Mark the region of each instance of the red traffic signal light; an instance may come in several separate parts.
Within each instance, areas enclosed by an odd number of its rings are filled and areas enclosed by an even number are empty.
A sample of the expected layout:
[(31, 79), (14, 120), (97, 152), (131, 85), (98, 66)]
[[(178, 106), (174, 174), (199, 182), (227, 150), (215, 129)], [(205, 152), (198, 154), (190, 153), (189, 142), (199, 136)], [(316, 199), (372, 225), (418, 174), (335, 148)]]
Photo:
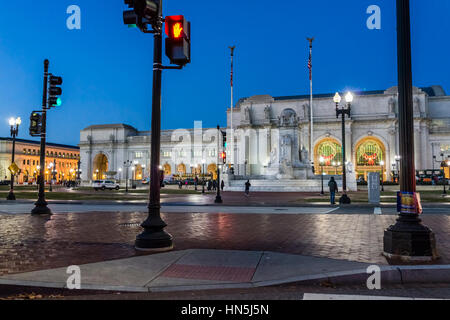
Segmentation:
[(190, 46), (190, 23), (185, 20), (184, 16), (180, 15), (175, 16), (169, 16), (165, 18), (165, 32), (168, 38), (166, 38), (166, 56), (170, 59), (171, 63), (183, 66), (190, 62), (190, 55), (191, 51)]
[(183, 15), (179, 15), (175, 16), (167, 16), (165, 19), (166, 24), (165, 25), (165, 32), (168, 37), (172, 39), (177, 39), (179, 40), (183, 38), (189, 40), (189, 32), (188, 23), (185, 19)]

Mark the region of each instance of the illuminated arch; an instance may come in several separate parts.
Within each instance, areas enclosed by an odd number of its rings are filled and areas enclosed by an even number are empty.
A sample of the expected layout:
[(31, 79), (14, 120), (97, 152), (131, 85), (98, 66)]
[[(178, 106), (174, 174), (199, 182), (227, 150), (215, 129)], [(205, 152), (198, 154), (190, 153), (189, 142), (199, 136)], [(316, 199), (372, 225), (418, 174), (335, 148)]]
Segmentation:
[(325, 166), (331, 166), (333, 162), (342, 162), (342, 147), (341, 143), (337, 140), (333, 138), (325, 138), (318, 142), (315, 147), (314, 152), (314, 159), (315, 163), (320, 164), (319, 158), (322, 157), (325, 159)]
[(207, 168), (207, 174), (213, 177), (213, 179), (217, 179), (217, 165), (215, 164), (209, 164)]
[(171, 170), (171, 166), (167, 163), (163, 166), (165, 176), (168, 176), (172, 174)]
[(93, 179), (106, 179), (106, 172), (108, 172), (108, 159), (106, 155), (102, 153), (98, 153), (94, 159), (93, 164)]
[(135, 167), (135, 172), (134, 170), (135, 176), (135, 180), (142, 180), (144, 178), (143, 175), (143, 169), (142, 165), (138, 164)]
[(177, 168), (177, 173), (183, 175), (187, 174), (186, 173), (186, 165), (182, 163), (178, 165)]
[(379, 139), (375, 137), (371, 136), (372, 137), (366, 137), (360, 140), (357, 144), (355, 148), (355, 163), (357, 167), (369, 167), (380, 166), (381, 161), (386, 162), (386, 149), (384, 143)]

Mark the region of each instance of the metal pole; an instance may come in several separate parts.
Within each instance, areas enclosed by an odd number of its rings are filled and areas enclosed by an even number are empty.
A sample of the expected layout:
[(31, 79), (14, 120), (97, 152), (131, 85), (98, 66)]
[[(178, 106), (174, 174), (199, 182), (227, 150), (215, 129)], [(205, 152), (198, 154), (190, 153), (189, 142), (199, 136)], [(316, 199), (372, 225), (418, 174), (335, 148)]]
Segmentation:
[(309, 42), (310, 56), (310, 66), (309, 64), (310, 70), (310, 120), (311, 124), (310, 131), (310, 159), (311, 163), (314, 163), (314, 157), (313, 150), (314, 152), (314, 147), (313, 142), (314, 144), (314, 139), (313, 108), (313, 92), (312, 71), (312, 44), (314, 40), (314, 38), (306, 38)]
[(47, 101), (48, 79), (49, 60), (46, 59), (44, 62), (44, 86), (43, 90), (42, 111), (41, 135), (40, 154), (40, 171), (38, 179), (39, 181), (39, 186), (38, 199), (35, 204), (35, 208), (31, 212), (31, 214), (36, 215), (51, 215), (52, 213), (48, 207), (45, 198), (45, 172), (46, 166), (45, 162), (46, 142), (46, 119)]
[(321, 195), (324, 195), (324, 186), (323, 171), (323, 164), (321, 164)]
[[(398, 62), (399, 120), (399, 140), (401, 161), (400, 174), (400, 188), (401, 194), (412, 193), (416, 192), (414, 153), (414, 130), (413, 107), (412, 76), (411, 51), (411, 38), (410, 11), (409, 0), (397, 0), (397, 40)], [(396, 224), (389, 227), (384, 233), (384, 255), (389, 258), (394, 258), (409, 261), (414, 258), (431, 261), (437, 257), (435, 237), (432, 231), (421, 223), (417, 210), (413, 213), (409, 210), (405, 210), (399, 214)]]
[(219, 161), (220, 143), (220, 126), (218, 125), (217, 127), (218, 137), (217, 141), (218, 145), (217, 166), (217, 192), (215, 200), (215, 203), (223, 203), (223, 201), (220, 194), (220, 165)]
[[(137, 250), (148, 251), (167, 251), (173, 249), (173, 237), (163, 230), (167, 225), (162, 219), (160, 213), (161, 204), (160, 203), (160, 155), (161, 133), (161, 98), (162, 62), (162, 9), (161, 10), (161, 19), (157, 23), (154, 38), (154, 54), (153, 77), (152, 117), (151, 126), (151, 162), (150, 171), (151, 175), (150, 180), (151, 185), (149, 194), (148, 217), (142, 224), (144, 231), (136, 237), (135, 246)], [(162, 0), (160, 6), (162, 7)]]
[(233, 85), (234, 71), (234, 51), (236, 47), (232, 46), (233, 47), (229, 47), (231, 51), (231, 102), (230, 106), (231, 110), (231, 121), (230, 119), (231, 130), (230, 157), (230, 166), (233, 167), (234, 165), (234, 145), (233, 124), (233, 114), (234, 104), (233, 97), (234, 93), (233, 90), (234, 83)]
[[(10, 191), (7, 197), (7, 200), (16, 200), (16, 198), (14, 194), (14, 176), (15, 176), (12, 171), (11, 173), (10, 190)], [(11, 126), (11, 131), (13, 140), (12, 143), (12, 159), (11, 163), (15, 163), (15, 149), (16, 135), (17, 133), (13, 126)], [(18, 126), (15, 127), (18, 129)]]
[(347, 189), (346, 182), (346, 156), (345, 152), (346, 148), (345, 126), (345, 112), (342, 112), (342, 154), (343, 160), (342, 167), (343, 171), (342, 175), (343, 179), (343, 191), (345, 195), (345, 193)]

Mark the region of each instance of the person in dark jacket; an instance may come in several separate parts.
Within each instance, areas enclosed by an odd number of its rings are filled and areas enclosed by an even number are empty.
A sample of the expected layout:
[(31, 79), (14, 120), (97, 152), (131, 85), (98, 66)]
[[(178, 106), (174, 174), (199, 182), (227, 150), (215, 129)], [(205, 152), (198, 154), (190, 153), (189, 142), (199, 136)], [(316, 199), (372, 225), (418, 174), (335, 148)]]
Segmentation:
[(221, 189), (223, 192), (225, 184), (223, 180), (221, 182)]
[(249, 193), (251, 185), (249, 179), (245, 184), (245, 194), (248, 198), (249, 194)]
[(330, 199), (331, 205), (334, 205), (335, 203), (335, 196), (337, 191), (338, 193), (338, 187), (336, 182), (334, 178), (335, 177), (331, 177), (329, 182), (328, 185), (330, 189)]

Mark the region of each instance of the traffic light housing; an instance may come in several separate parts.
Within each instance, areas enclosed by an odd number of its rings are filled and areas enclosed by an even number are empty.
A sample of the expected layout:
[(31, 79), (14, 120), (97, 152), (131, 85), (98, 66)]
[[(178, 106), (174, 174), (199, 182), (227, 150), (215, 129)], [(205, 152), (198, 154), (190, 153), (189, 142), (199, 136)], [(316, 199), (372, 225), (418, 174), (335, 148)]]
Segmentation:
[(29, 132), (31, 136), (38, 136), (41, 134), (42, 118), (41, 114), (35, 111), (33, 111), (30, 117), (30, 125)]
[(191, 62), (191, 57), (190, 26), (190, 22), (186, 21), (183, 15), (179, 15), (175, 16), (169, 16), (165, 18), (165, 32), (167, 36), (165, 41), (166, 49), (166, 56), (170, 59), (171, 63), (176, 65), (183, 66)]
[(222, 158), (223, 162), (223, 164), (226, 164), (226, 152), (222, 152), (220, 156)]
[(59, 77), (51, 75), (49, 81), (50, 86), (49, 87), (49, 97), (48, 102), (50, 107), (61, 106), (62, 102), (61, 98), (59, 97), (62, 93), (62, 89), (58, 86), (62, 85), (63, 81), (61, 77)]
[(142, 27), (144, 19), (148, 21), (146, 23), (156, 24), (155, 23), (161, 15), (161, 9), (160, 0), (124, 0), (124, 3), (132, 10), (128, 10), (123, 12), (123, 17), (124, 23), (130, 26), (135, 25)]

